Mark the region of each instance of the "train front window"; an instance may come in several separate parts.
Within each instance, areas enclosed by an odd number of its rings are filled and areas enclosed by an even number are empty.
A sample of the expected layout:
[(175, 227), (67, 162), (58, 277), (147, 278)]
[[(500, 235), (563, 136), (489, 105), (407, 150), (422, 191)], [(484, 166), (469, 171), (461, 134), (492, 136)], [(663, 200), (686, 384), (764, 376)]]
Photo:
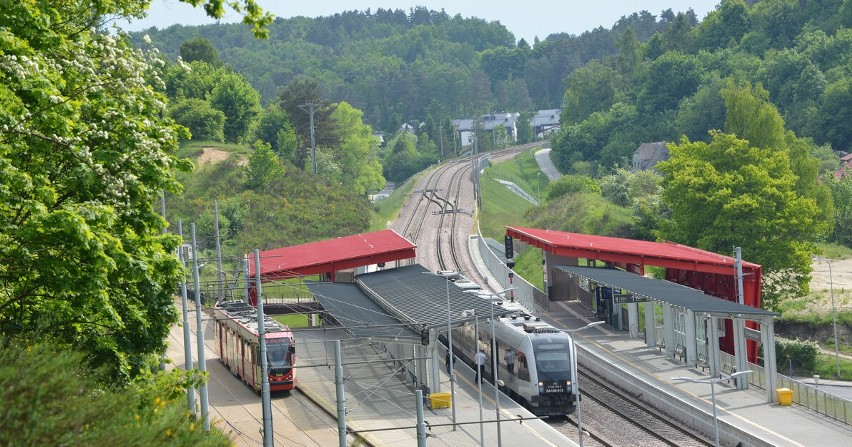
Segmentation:
[(289, 349), (290, 345), (289, 340), (284, 340), (282, 341), (267, 341), (267, 360), (269, 368), (289, 367), (290, 365)]
[(570, 377), (571, 363), (569, 356), (569, 350), (567, 344), (555, 343), (543, 343), (535, 346), (536, 367), (539, 373), (550, 376), (558, 376), (552, 378), (565, 378)]

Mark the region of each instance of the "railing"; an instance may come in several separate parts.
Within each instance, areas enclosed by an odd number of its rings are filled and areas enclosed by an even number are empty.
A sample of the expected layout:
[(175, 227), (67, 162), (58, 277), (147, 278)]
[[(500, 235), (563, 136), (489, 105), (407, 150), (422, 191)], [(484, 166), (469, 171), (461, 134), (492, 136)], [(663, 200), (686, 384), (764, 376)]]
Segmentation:
[(479, 232), (477, 242), (482, 259), (492, 276), (497, 279), (501, 288), (506, 289), (510, 287), (514, 288), (513, 292), (515, 300), (531, 311), (536, 312), (544, 312), (548, 311), (548, 300), (546, 294), (532, 285), (524, 279), (517, 275), (513, 275), (512, 284), (509, 286), (508, 268), (498, 255), (494, 253), (485, 241), (485, 240)]
[[(799, 381), (776, 372), (776, 387), (791, 389), (793, 402), (831, 418), (848, 425), (852, 425), (852, 401), (835, 395), (818, 386)], [(765, 368), (755, 364), (749, 363), (748, 368), (753, 371), (748, 377), (749, 384), (765, 390), (766, 386), (765, 377)], [(720, 351), (720, 362), (724, 365), (733, 365), (734, 359), (732, 355)]]

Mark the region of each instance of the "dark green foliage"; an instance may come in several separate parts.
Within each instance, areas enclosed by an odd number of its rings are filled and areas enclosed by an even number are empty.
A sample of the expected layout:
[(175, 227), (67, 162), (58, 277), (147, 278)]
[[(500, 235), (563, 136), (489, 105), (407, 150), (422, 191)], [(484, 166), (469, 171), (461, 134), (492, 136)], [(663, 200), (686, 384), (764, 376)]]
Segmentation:
[(775, 346), (776, 352), (776, 363), (778, 367), (778, 371), (784, 373), (789, 372), (789, 367), (792, 363), (794, 373), (801, 374), (810, 374), (815, 368), (818, 351), (818, 347), (816, 343), (797, 340), (789, 340), (780, 338), (776, 338)]
[(567, 174), (562, 176), (558, 179), (549, 183), (545, 190), (545, 195), (547, 202), (566, 195), (582, 193), (595, 193), (600, 194), (601, 190), (597, 183), (587, 176)]
[(191, 134), (191, 138), (195, 140), (207, 141), (224, 142), (224, 130), (225, 116), (222, 111), (214, 109), (207, 100), (192, 98), (183, 98), (172, 102), (169, 106), (169, 115), (174, 119), (176, 123), (188, 128)]
[(229, 446), (232, 442), (217, 428), (205, 433), (187, 411), (184, 390), (187, 385), (200, 383), (201, 378), (176, 370), (172, 372), (148, 373), (139, 378), (133, 388), (113, 389), (100, 383), (104, 378), (100, 371), (94, 372), (85, 366), (85, 355), (76, 351), (59, 349), (56, 344), (48, 341), (35, 345), (21, 345), (13, 343), (0, 350), (0, 402), (0, 446), (69, 445), (174, 446)]
[(216, 67), (223, 65), (217, 52), (208, 39), (201, 37), (197, 37), (183, 42), (180, 47), (180, 55), (183, 61), (189, 63), (195, 61), (201, 61)]

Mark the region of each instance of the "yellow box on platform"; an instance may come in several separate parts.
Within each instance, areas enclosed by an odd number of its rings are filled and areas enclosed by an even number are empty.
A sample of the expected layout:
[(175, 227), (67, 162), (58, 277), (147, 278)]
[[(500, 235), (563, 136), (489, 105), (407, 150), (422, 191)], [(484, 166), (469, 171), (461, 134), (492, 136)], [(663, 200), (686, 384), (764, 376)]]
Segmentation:
[(778, 400), (780, 405), (786, 406), (790, 406), (792, 404), (792, 400), (793, 394), (791, 389), (785, 388), (777, 388), (776, 391)]
[(432, 409), (445, 408), (449, 408), (451, 405), (451, 393), (429, 393), (430, 405)]

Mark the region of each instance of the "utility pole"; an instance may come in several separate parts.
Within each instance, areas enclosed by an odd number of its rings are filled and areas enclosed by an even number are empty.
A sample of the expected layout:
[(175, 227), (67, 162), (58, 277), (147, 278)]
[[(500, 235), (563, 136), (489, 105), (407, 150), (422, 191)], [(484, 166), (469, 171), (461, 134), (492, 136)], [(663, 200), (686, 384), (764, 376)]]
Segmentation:
[(215, 242), (217, 261), (217, 282), (218, 286), (217, 289), (217, 304), (220, 304), (224, 299), (223, 283), (224, 279), (224, 275), (222, 263), (222, 257), (220, 237), (219, 218), (218, 207), (217, 200), (214, 200), (214, 216), (215, 238)]
[(310, 127), (311, 149), (311, 154), (313, 166), (313, 172), (316, 176), (317, 172), (317, 166), (315, 150), (314, 121), (314, 115), (316, 111), (317, 104), (311, 103), (307, 103), (297, 106), (301, 109), (309, 113)]

